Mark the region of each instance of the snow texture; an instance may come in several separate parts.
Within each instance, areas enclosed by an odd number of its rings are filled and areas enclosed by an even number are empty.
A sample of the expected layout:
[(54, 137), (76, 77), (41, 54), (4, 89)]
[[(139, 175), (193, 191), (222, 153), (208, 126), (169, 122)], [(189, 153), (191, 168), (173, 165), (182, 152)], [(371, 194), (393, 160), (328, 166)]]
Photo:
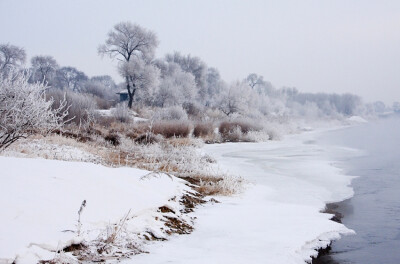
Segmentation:
[(209, 205), (196, 211), (197, 222), (195, 231), (189, 236), (175, 237), (166, 243), (155, 243), (147, 247), (151, 254), (137, 256), (125, 262), (138, 264), (147, 263), (194, 263), (272, 263), (299, 264), (311, 260), (311, 256), (317, 256), (317, 249), (329, 245), (331, 240), (339, 239), (341, 235), (355, 233), (343, 225), (330, 220), (332, 215), (320, 212), (325, 209), (325, 203), (343, 200), (353, 195), (353, 190), (349, 186), (353, 177), (344, 175), (341, 170), (333, 166), (331, 160), (334, 155), (352, 155), (357, 152), (350, 149), (321, 147), (315, 144), (314, 138), (318, 132), (310, 132), (291, 136), (281, 141), (275, 141), (263, 143), (231, 143), (215, 145), (208, 145), (203, 148), (205, 152), (215, 157), (222, 168), (239, 175), (251, 182), (244, 193), (233, 197), (217, 197), (222, 203)]
[[(119, 222), (130, 210), (129, 217), (125, 227), (125, 234), (130, 241), (140, 244), (140, 234), (150, 231), (157, 237), (165, 238), (165, 234), (160, 230), (164, 227), (163, 214), (157, 210), (163, 205), (178, 213), (182, 209), (179, 200), (182, 195), (190, 191), (183, 180), (165, 174), (130, 168), (110, 168), (89, 163), (57, 161), (53, 160), (0, 157), (0, 165), (2, 169), (0, 176), (0, 206), (1, 210), (0, 231), (0, 263), (36, 263), (41, 259), (51, 259), (55, 256), (55, 252), (73, 243), (78, 243), (83, 240), (90, 242), (98, 237), (114, 224)], [(87, 203), (81, 215), (81, 236), (77, 235), (78, 211), (84, 199)]]

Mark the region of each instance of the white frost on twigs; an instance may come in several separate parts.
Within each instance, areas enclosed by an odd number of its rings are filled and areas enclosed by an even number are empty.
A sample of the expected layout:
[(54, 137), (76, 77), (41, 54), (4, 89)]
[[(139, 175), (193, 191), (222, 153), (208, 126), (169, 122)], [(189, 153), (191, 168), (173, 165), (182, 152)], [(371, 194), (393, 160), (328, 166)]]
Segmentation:
[(65, 100), (61, 101), (58, 108), (52, 110), (53, 99), (46, 100), (46, 92), (47, 86), (44, 82), (28, 83), (29, 73), (23, 72), (14, 72), (10, 74), (0, 76), (0, 150), (3, 150), (20, 138), (25, 138), (31, 134), (38, 133), (45, 134), (61, 127), (64, 118), (68, 112), (68, 107)]

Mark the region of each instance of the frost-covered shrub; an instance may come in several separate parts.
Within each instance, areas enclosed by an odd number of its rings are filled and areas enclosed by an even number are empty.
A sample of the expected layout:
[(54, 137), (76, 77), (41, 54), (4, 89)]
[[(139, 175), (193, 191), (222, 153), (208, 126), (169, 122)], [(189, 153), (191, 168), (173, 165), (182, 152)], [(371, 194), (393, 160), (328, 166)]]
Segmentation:
[(59, 108), (59, 101), (65, 97), (67, 103), (70, 107), (67, 116), (63, 119), (69, 123), (74, 123), (80, 127), (84, 128), (93, 123), (96, 115), (95, 111), (97, 108), (96, 102), (91, 95), (83, 94), (70, 91), (65, 92), (61, 90), (57, 89), (52, 89), (48, 92), (47, 97), (54, 100), (53, 109)]
[(152, 125), (151, 130), (154, 134), (159, 134), (165, 137), (165, 138), (178, 137), (187, 137), (190, 133), (190, 125), (188, 122), (182, 121), (158, 121)]
[(238, 127), (243, 134), (247, 133), (250, 131), (258, 131), (262, 130), (262, 127), (258, 124), (249, 120), (242, 120), (238, 119), (240, 120), (228, 121), (224, 121), (220, 123), (219, 128), (219, 132), (224, 135), (225, 134), (232, 132)]
[(205, 114), (205, 120), (207, 121), (211, 120), (214, 121), (223, 119), (227, 116), (220, 110), (215, 108), (216, 109), (212, 109), (208, 108), (210, 109), (206, 109)]
[(242, 141), (243, 134), (240, 127), (238, 126), (233, 126), (235, 127), (231, 127), (231, 129), (227, 131), (226, 131), (222, 134), (223, 138), (224, 141), (231, 142), (237, 142)]
[(129, 155), (121, 158), (125, 164), (136, 166), (143, 169), (154, 171), (160, 171), (172, 174), (187, 180), (196, 185), (195, 189), (205, 195), (230, 195), (241, 191), (243, 187), (242, 179), (225, 174), (215, 167), (215, 160), (211, 157), (207, 155), (203, 155), (198, 151), (197, 147), (190, 144), (173, 144), (164, 141), (164, 142), (145, 145), (140, 144), (129, 145), (129, 142), (123, 142), (120, 146), (122, 153), (129, 153)]
[(61, 127), (63, 123), (63, 119), (67, 114), (67, 108), (64, 98), (59, 99), (57, 106), (54, 106), (54, 99), (46, 100), (46, 90), (49, 88), (43, 83), (36, 83), (32, 84), (28, 83), (29, 75), (25, 73), (18, 73), (12, 72), (6, 76), (0, 74), (0, 150), (5, 149), (20, 138), (25, 138), (34, 133), (40, 133), (44, 134)]
[(131, 121), (131, 115), (130, 110), (125, 103), (119, 103), (116, 108), (112, 110), (112, 116), (116, 118), (115, 119), (123, 123), (127, 123)]
[(263, 127), (259, 124), (252, 120), (240, 119), (235, 119), (237, 120), (229, 121), (224, 121), (220, 123), (219, 128), (219, 133), (221, 134), (223, 141), (235, 142), (244, 141), (254, 141), (252, 140), (251, 140), (251, 136), (247, 137), (246, 136), (247, 134), (251, 132), (262, 131)]
[(182, 107), (182, 106), (177, 105), (175, 106), (168, 107), (166, 108), (162, 108), (157, 111), (154, 116), (154, 119), (157, 120), (187, 120), (188, 118), (188, 116), (186, 112)]
[(271, 140), (277, 140), (281, 139), (282, 135), (282, 134), (278, 129), (278, 128), (273, 127), (269, 127), (264, 129), (265, 132), (268, 136), (270, 141)]
[(214, 124), (211, 122), (199, 122), (194, 125), (193, 134), (194, 137), (206, 137), (212, 135), (214, 132)]

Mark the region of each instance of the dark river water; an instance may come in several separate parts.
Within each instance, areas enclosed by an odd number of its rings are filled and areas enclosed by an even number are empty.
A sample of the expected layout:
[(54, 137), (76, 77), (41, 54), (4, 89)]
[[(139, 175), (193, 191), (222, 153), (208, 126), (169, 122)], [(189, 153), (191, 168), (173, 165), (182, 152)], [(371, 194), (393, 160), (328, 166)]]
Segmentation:
[(346, 263), (369, 264), (400, 264), (400, 115), (382, 118), (377, 121), (354, 127), (330, 132), (318, 140), (319, 143), (345, 146), (365, 150), (365, 155), (340, 160), (339, 165), (350, 175), (356, 175), (361, 176), (353, 180), (352, 185), (355, 192), (354, 197), (338, 204), (337, 211), (343, 215), (342, 223), (356, 231), (357, 235), (346, 236), (332, 244), (332, 249), (329, 254), (321, 257), (317, 263), (342, 264)]

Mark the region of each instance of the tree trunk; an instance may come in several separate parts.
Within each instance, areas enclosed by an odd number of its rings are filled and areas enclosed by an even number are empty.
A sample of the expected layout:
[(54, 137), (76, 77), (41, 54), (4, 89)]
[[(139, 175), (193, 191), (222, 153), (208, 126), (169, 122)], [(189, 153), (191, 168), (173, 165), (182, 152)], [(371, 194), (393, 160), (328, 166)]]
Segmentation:
[(128, 104), (129, 108), (132, 108), (132, 105), (136, 89), (136, 88), (133, 84), (132, 87), (133, 85), (132, 89), (131, 96), (129, 99), (129, 103)]
[(129, 98), (128, 103), (128, 107), (131, 109), (132, 108), (133, 100), (135, 94), (136, 88), (134, 83), (132, 83), (132, 90), (131, 87), (128, 76), (126, 76), (126, 80), (128, 95)]
[(128, 106), (131, 110), (132, 107), (133, 101), (133, 95), (132, 97), (130, 93), (129, 95)]
[(131, 92), (129, 80), (128, 76), (126, 76), (126, 84), (128, 95), (128, 107), (131, 109), (132, 108), (133, 98), (132, 92)]

